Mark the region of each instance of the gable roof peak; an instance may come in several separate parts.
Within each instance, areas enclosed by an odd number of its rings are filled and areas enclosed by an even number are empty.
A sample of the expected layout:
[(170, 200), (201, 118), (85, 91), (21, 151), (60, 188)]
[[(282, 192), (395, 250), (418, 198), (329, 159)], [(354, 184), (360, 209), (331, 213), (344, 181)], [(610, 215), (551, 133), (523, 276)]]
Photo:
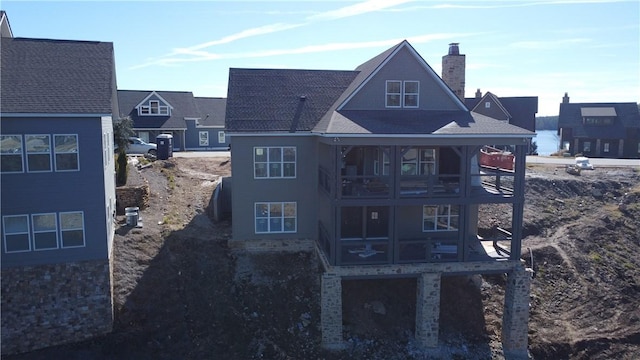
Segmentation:
[(157, 91), (154, 90), (149, 93), (142, 101), (135, 106), (136, 109), (146, 104), (149, 100), (151, 98), (155, 96), (157, 98), (161, 101), (171, 109), (173, 109), (173, 106), (161, 96), (159, 95)]

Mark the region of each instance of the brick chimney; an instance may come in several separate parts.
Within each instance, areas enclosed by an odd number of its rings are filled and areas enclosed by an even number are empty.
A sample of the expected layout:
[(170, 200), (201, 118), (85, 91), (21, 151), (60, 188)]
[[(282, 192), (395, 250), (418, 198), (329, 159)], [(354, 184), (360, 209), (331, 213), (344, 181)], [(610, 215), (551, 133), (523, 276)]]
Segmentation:
[(480, 89), (478, 88), (475, 94), (475, 98), (478, 99), (482, 98), (482, 93)]
[(564, 97), (562, 99), (562, 103), (569, 103), (569, 99), (570, 100), (567, 92), (565, 92)]
[(459, 47), (459, 43), (449, 43), (449, 50), (447, 55), (443, 56), (442, 61), (442, 79), (464, 103), (465, 91), (465, 54), (460, 54)]

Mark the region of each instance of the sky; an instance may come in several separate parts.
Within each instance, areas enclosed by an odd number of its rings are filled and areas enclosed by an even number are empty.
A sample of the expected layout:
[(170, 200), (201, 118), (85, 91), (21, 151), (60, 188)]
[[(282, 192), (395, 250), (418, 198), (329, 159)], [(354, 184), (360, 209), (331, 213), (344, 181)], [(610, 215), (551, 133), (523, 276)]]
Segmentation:
[(477, 89), (500, 96), (538, 96), (538, 116), (558, 115), (560, 103), (566, 91), (572, 102), (640, 102), (640, 0), (430, 0), (290, 1), (48, 1), (2, 0), (0, 6), (7, 13), (14, 37), (102, 41), (114, 43), (118, 89), (125, 90), (190, 91), (198, 97), (226, 97), (229, 68), (275, 68), (352, 70), (376, 55), (406, 39), (437, 74), (441, 75), (442, 56), (447, 55), (449, 43), (459, 43), (460, 53), (466, 55), (466, 97), (474, 97)]

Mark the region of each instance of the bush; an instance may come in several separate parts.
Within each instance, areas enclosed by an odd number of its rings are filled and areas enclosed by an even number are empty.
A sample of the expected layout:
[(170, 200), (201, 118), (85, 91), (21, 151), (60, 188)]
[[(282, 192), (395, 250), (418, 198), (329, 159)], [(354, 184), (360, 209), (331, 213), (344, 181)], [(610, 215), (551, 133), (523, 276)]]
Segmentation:
[(128, 161), (126, 153), (122, 150), (118, 155), (116, 163), (116, 185), (121, 186), (126, 185), (128, 174)]

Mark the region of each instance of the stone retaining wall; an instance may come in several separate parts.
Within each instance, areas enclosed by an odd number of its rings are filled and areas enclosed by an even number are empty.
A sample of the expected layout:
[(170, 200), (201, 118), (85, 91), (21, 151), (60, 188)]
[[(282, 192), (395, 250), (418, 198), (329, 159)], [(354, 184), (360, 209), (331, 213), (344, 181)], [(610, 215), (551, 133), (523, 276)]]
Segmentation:
[(3, 269), (1, 273), (1, 311), (2, 315), (1, 334), (1, 354), (14, 354), (65, 343), (80, 341), (98, 335), (111, 332), (113, 323), (112, 282), (110, 259), (61, 264), (21, 267)]
[(150, 191), (148, 182), (145, 178), (142, 185), (130, 186), (122, 186), (116, 188), (116, 199), (117, 213), (121, 215), (125, 213), (125, 208), (130, 207), (138, 207), (141, 209), (145, 209), (149, 204)]

